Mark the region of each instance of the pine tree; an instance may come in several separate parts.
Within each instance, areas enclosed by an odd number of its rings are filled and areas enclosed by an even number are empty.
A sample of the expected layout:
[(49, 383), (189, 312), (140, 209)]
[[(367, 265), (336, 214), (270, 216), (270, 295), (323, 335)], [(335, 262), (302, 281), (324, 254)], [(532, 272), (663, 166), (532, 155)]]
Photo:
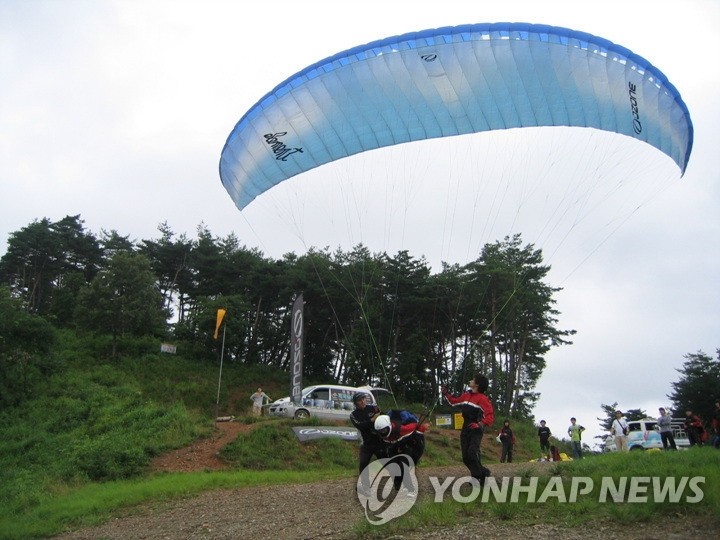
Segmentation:
[(677, 370), (681, 375), (680, 381), (672, 383), (673, 391), (668, 397), (673, 403), (676, 415), (684, 416), (686, 410), (691, 410), (705, 422), (709, 421), (714, 411), (714, 403), (720, 396), (720, 349), (716, 349), (717, 359), (715, 359), (701, 351), (693, 354), (687, 354), (683, 357), (686, 358), (682, 368)]

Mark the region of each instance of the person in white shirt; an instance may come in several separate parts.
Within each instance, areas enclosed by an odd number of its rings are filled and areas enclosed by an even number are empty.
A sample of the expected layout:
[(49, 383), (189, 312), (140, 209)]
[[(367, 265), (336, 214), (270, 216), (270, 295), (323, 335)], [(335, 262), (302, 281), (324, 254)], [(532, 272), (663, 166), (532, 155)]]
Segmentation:
[(615, 411), (615, 418), (612, 423), (611, 432), (613, 434), (617, 451), (628, 451), (627, 439), (628, 429), (627, 419), (623, 418), (622, 411)]
[(262, 411), (262, 407), (266, 399), (269, 403), (271, 400), (262, 390), (262, 388), (258, 387), (256, 392), (251, 395), (250, 398), (254, 404), (252, 406), (253, 416), (257, 417), (261, 416)]

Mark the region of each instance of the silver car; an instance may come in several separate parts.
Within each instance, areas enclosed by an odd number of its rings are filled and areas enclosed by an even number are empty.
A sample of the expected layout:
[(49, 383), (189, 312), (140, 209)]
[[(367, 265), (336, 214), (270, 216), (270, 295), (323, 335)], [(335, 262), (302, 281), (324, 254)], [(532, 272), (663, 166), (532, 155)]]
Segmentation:
[(269, 406), (269, 415), (288, 418), (303, 419), (313, 416), (324, 420), (348, 420), (351, 412), (354, 408), (353, 397), (355, 393), (365, 393), (368, 397), (367, 404), (376, 404), (376, 393), (388, 393), (387, 390), (367, 387), (352, 387), (330, 384), (326, 385), (316, 385), (307, 387), (302, 390), (299, 403), (294, 403), (287, 397), (277, 400)]

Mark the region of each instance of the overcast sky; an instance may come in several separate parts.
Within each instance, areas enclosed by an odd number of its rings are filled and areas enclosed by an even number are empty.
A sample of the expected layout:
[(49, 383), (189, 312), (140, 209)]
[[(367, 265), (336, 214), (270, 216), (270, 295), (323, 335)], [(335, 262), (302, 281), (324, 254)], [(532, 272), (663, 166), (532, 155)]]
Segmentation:
[[(564, 288), (557, 296), (561, 327), (578, 330), (573, 345), (552, 351), (538, 390), (543, 393), (535, 417), (546, 419), (554, 434), (563, 435), (573, 415), (595, 436), (602, 403), (618, 402), (621, 408), (643, 408), (653, 415), (665, 404), (685, 354), (700, 351), (713, 355), (720, 344), (720, 103), (718, 99), (720, 3), (715, 0), (569, 2), (559, 1), (320, 1), (203, 1), (0, 0), (0, 254), (5, 252), (8, 235), (37, 219), (80, 214), (90, 232), (115, 230), (136, 240), (158, 237), (157, 225), (166, 221), (174, 231), (192, 236), (201, 222), (220, 238), (234, 231), (243, 243), (274, 257), (309, 246), (349, 247), (361, 241), (375, 251), (406, 249), (439, 268), (440, 261), (464, 263), (474, 259), (482, 245), (517, 231), (544, 251), (551, 267), (550, 284)], [(389, 36), (436, 27), (483, 22), (528, 22), (563, 26), (601, 36), (644, 56), (674, 83), (689, 108), (696, 138), (686, 173), (681, 179), (677, 167), (659, 152), (587, 132), (568, 139), (517, 134), (508, 139), (479, 136), (354, 158), (307, 173), (239, 213), (219, 181), (218, 163), (225, 140), (240, 117), (274, 86), (308, 65), (347, 48)], [(539, 204), (561, 176), (573, 179), (586, 176), (603, 185), (623, 185), (587, 201), (593, 212), (582, 209), (583, 219), (554, 224)], [(506, 196), (505, 206), (463, 204), (478, 197), (477, 187), (468, 187), (467, 172), (504, 186), (542, 169), (533, 200)], [(412, 189), (401, 183), (404, 175), (413, 179)], [(532, 155), (552, 157), (537, 164)]]

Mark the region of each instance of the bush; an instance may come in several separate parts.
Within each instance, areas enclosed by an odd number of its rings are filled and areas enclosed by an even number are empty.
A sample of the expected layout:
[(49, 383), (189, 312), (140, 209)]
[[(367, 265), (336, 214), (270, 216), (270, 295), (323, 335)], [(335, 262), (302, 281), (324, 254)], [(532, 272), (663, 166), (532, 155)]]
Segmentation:
[(99, 437), (85, 437), (76, 441), (75, 445), (71, 450), (71, 459), (68, 464), (66, 475), (69, 479), (80, 475), (92, 480), (113, 480), (131, 477), (141, 472), (148, 462), (148, 458), (143, 449), (135, 440), (113, 434), (107, 434)]
[(18, 300), (12, 297), (7, 287), (0, 287), (0, 407), (15, 406), (29, 398), (43, 378), (54, 371), (57, 367), (55, 359), (50, 352), (55, 341), (55, 331), (51, 324), (38, 316), (27, 313)]
[(0, 480), (5, 489), (20, 495), (25, 490), (15, 482), (26, 481), (28, 476), (35, 477), (35, 484), (42, 485), (51, 480), (106, 480), (132, 477), (144, 471), (151, 457), (165, 450), (186, 444), (197, 436), (197, 423), (182, 403), (163, 405), (147, 399), (134, 379), (111, 365), (99, 364), (80, 370), (71, 369), (46, 381), (48, 392), (0, 416), (0, 467), (5, 473), (0, 474)]

